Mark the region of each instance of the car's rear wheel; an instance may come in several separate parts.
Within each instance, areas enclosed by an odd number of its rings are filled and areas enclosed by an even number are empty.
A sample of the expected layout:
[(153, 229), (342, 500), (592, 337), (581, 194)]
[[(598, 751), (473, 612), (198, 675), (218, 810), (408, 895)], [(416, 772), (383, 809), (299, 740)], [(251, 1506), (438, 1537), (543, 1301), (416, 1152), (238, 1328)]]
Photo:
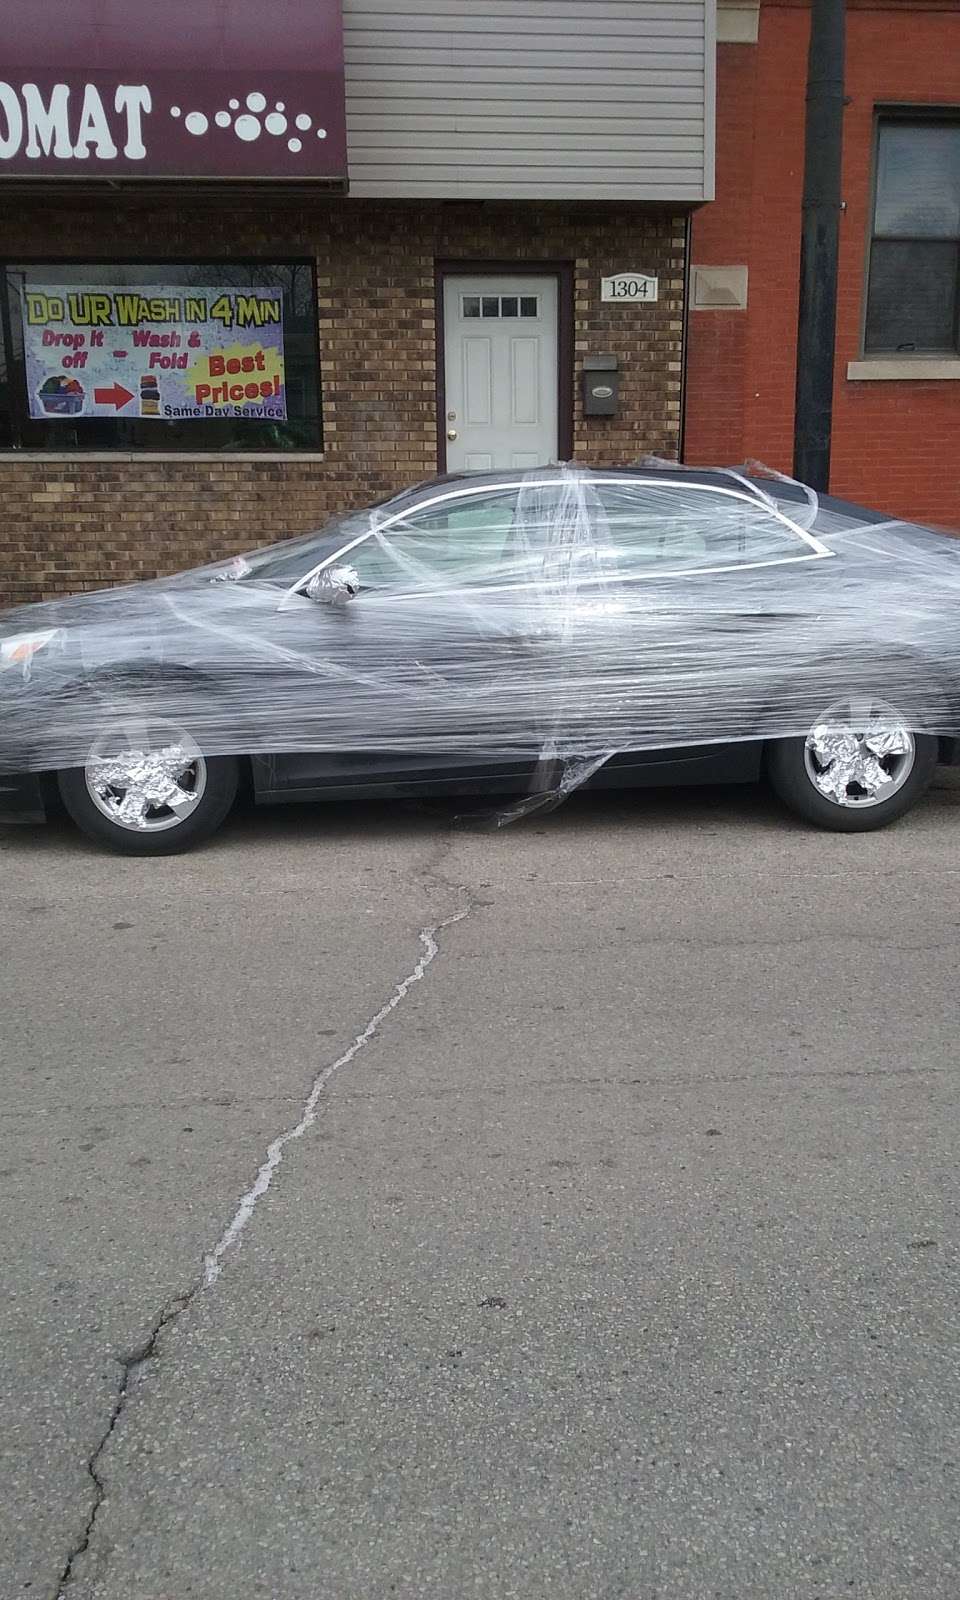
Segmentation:
[(227, 816), (238, 788), (238, 764), (235, 756), (205, 756), (189, 732), (176, 723), (157, 716), (119, 715), (109, 717), (92, 745), (85, 765), (57, 773), (59, 790), (65, 806), (75, 823), (89, 836), (116, 852), (132, 855), (167, 855), (187, 850), (211, 835)]
[(870, 831), (882, 827), (904, 815), (920, 799), (930, 783), (937, 762), (938, 740), (931, 735), (915, 731), (906, 712), (885, 700), (860, 693), (833, 699), (805, 736), (775, 740), (767, 748), (766, 768), (773, 789), (791, 810), (821, 827), (844, 832)]

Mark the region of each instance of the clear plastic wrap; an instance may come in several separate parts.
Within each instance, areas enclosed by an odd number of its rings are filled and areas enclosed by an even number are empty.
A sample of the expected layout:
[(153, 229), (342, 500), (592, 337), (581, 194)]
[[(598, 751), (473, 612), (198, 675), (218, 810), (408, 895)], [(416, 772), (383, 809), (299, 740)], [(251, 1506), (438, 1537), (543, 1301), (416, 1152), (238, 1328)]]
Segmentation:
[[(169, 579), (31, 606), (0, 614), (0, 772), (24, 773), (159, 756), (140, 768), (148, 787), (172, 781), (162, 755), (185, 736), (204, 754), (313, 755), (359, 783), (373, 760), (411, 775), (501, 772), (532, 793), (505, 817), (564, 795), (617, 755), (818, 733), (823, 770), (851, 761), (865, 775), (904, 728), (941, 734), (960, 733), (960, 544), (942, 534), (819, 499), (811, 491), (757, 467), (704, 473), (653, 462), (624, 471), (562, 467), (438, 480), (307, 536)], [(854, 728), (859, 749), (829, 743)]]

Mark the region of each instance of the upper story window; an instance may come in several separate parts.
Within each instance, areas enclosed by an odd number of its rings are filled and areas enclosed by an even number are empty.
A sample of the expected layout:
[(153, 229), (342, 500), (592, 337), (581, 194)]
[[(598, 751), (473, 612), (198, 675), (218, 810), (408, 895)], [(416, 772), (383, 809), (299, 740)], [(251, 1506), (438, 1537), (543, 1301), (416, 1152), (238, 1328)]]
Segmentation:
[(318, 450), (322, 444), (314, 268), (310, 263), (294, 261), (9, 263), (0, 273), (0, 447), (45, 450), (197, 451)]
[(878, 131), (876, 182), (864, 342), (866, 354), (957, 354), (960, 263), (960, 117), (897, 117), (882, 117)]

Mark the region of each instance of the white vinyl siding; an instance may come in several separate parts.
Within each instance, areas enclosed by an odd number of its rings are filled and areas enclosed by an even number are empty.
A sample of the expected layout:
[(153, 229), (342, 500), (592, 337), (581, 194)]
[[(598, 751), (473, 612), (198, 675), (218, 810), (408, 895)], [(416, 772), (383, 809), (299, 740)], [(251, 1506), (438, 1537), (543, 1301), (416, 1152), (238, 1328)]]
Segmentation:
[(360, 197), (600, 199), (696, 201), (712, 197), (715, 0), (344, 0), (347, 123), (350, 193)]

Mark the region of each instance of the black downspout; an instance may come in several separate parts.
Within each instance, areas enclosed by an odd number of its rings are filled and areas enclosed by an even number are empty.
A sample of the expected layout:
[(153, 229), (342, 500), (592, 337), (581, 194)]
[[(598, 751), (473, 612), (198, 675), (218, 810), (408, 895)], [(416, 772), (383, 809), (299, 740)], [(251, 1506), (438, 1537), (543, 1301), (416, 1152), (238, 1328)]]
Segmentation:
[(821, 492), (829, 488), (836, 321), (844, 88), (845, 0), (812, 0), (807, 85), (794, 442), (794, 476)]

